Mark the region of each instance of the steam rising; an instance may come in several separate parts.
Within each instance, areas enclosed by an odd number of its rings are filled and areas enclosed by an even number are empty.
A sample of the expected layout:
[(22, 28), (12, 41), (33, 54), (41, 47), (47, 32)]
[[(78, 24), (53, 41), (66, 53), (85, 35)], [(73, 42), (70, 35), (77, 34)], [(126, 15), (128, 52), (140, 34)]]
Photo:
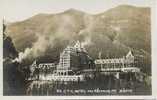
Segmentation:
[[(51, 33), (49, 33), (45, 30), (44, 29), (43, 33), (36, 33), (37, 41), (33, 43), (31, 48), (27, 48), (22, 52), (19, 53), (17, 59), (16, 57), (13, 61), (21, 62), (25, 59), (31, 59), (44, 55), (49, 46), (52, 50), (53, 49), (54, 43), (56, 39), (59, 39), (60, 41), (65, 40), (72, 41), (74, 39), (74, 41), (78, 41), (76, 40), (73, 38), (78, 37), (82, 34), (90, 31), (90, 30), (93, 26), (93, 24), (91, 24), (92, 20), (92, 18), (87, 17), (89, 16), (84, 16), (82, 19), (82, 20), (85, 24), (85, 26), (81, 28), (80, 25), (77, 25), (77, 21), (76, 23), (74, 18), (73, 20), (71, 15), (65, 15), (60, 18), (60, 21), (61, 19), (62, 23), (59, 22), (57, 23), (58, 27), (56, 27), (55, 32)], [(82, 46), (84, 46), (88, 45), (92, 43), (91, 41), (91, 37), (89, 34), (87, 37), (86, 35), (82, 41), (81, 41)], [(86, 19), (89, 18), (89, 20)]]
[[(88, 45), (95, 44), (92, 39), (93, 39), (93, 32), (97, 32), (99, 34), (107, 32), (107, 25), (105, 25), (100, 22), (100, 24), (96, 22), (98, 21), (99, 23), (99, 20), (95, 18), (95, 17), (88, 14), (80, 13), (81, 12), (78, 12), (74, 13), (66, 13), (59, 15), (55, 15), (49, 20), (51, 21), (47, 23), (48, 22), (44, 21), (45, 23), (41, 24), (38, 29), (40, 30), (37, 30), (33, 30), (25, 28), (26, 30), (23, 31), (29, 32), (33, 31), (34, 32), (40, 32), (38, 33), (32, 33), (37, 37), (37, 41), (32, 44), (32, 47), (28, 48), (27, 48), (22, 52), (19, 53), (18, 57), (13, 60), (14, 61), (21, 62), (25, 59), (31, 59), (39, 57), (43, 55), (43, 57), (49, 48), (53, 49), (56, 44), (57, 46), (57, 44), (56, 40), (60, 42), (64, 41), (65, 40), (69, 42), (69, 43), (73, 41), (77, 41), (77, 39), (79, 39), (83, 47), (87, 46)], [(120, 26), (114, 25), (112, 26), (111, 24), (110, 29), (116, 31), (116, 32), (120, 32), (121, 30)], [(34, 26), (30, 26), (33, 27), (34, 29), (39, 26), (38, 25)], [(36, 20), (38, 24), (38, 20), (36, 18)], [(114, 40), (116, 38), (113, 38), (113, 42)], [(45, 17), (42, 19), (45, 20)], [(41, 17), (39, 18), (41, 18), (40, 20), (43, 18)], [(106, 38), (108, 38), (107, 36), (106, 34)], [(35, 22), (34, 22), (35, 24), (37, 23)], [(105, 38), (104, 36), (103, 39)], [(104, 40), (99, 40), (102, 41)], [(61, 43), (64, 44), (66, 43)], [(40, 28), (41, 26), (42, 28)], [(43, 29), (41, 30), (39, 29)], [(107, 39), (106, 41), (108, 41)], [(119, 44), (121, 44), (120, 42)], [(116, 34), (115, 35), (116, 37)], [(82, 36), (84, 37), (81, 37)]]
[[(46, 50), (50, 44), (50, 41), (54, 38), (49, 39), (45, 36), (39, 36), (38, 34), (38, 40), (33, 44), (32, 48), (27, 48), (23, 51), (25, 52), (21, 52), (17, 55), (19, 56), (12, 61), (15, 62), (13, 61), (22, 62), (22, 60), (26, 59), (27, 58), (35, 58), (39, 56), (44, 55), (44, 54)], [(52, 44), (51, 45), (52, 47)]]

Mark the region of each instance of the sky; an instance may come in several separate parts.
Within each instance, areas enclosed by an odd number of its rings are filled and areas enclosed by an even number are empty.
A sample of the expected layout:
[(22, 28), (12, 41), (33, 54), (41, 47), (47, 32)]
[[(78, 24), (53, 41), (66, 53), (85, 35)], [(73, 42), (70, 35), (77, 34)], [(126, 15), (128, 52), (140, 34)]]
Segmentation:
[(105, 11), (110, 8), (112, 8), (118, 5), (122, 4), (126, 4), (138, 6), (149, 6), (153, 3), (152, 0), (0, 0), (0, 18), (4, 18), (6, 20), (10, 22), (18, 21), (26, 19), (40, 13), (57, 13), (62, 12), (68, 9), (72, 8), (83, 11), (88, 13), (93, 14), (99, 13)]

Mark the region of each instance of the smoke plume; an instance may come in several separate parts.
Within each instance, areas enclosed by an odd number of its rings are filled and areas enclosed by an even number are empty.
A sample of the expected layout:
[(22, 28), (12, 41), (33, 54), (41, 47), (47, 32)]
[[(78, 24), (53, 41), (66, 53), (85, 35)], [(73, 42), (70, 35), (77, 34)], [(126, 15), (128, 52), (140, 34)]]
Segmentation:
[[(30, 48), (27, 48), (23, 51), (25, 52), (21, 52), (17, 55), (19, 56), (12, 61), (15, 62), (13, 61), (21, 62), (25, 59), (28, 58), (29, 59), (38, 57), (44, 55), (44, 54), (46, 50), (50, 44), (50, 42), (54, 39), (52, 38), (50, 39), (43, 35), (39, 36), (38, 34), (37, 38), (38, 37), (37, 41), (32, 44), (34, 45)], [(52, 42), (51, 45), (52, 47)]]

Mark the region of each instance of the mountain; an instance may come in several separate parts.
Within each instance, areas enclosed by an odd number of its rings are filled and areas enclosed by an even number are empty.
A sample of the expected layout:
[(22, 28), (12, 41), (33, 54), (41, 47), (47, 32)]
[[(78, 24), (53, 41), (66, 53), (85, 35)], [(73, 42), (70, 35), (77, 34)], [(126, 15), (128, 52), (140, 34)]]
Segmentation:
[(59, 59), (59, 53), (69, 44), (73, 44), (77, 40), (82, 41), (89, 54), (95, 59), (97, 58), (99, 52), (102, 52), (102, 58), (109, 57), (121, 57), (126, 54), (129, 50), (133, 50), (135, 52), (142, 52), (142, 53), (147, 61), (148, 67), (150, 66), (151, 62), (151, 33), (150, 8), (146, 7), (138, 7), (127, 5), (121, 5), (114, 8), (108, 10), (99, 14), (92, 15), (84, 12), (73, 9), (70, 9), (61, 13), (53, 14), (39, 14), (32, 17), (26, 20), (18, 22), (11, 23), (7, 28), (7, 35), (11, 37), (14, 43), (16, 48), (19, 52), (23, 52), (27, 51), (27, 54), (31, 56), (29, 57), (34, 59), (38, 57), (49, 57), (54, 60)]

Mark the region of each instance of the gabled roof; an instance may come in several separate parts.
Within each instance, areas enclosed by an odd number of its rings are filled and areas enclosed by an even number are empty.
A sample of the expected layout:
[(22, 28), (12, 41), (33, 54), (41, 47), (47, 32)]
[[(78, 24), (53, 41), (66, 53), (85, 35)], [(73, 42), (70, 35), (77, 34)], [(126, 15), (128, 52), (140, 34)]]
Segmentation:
[(133, 52), (131, 50), (127, 53), (126, 57), (133, 57)]

